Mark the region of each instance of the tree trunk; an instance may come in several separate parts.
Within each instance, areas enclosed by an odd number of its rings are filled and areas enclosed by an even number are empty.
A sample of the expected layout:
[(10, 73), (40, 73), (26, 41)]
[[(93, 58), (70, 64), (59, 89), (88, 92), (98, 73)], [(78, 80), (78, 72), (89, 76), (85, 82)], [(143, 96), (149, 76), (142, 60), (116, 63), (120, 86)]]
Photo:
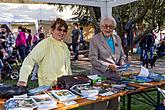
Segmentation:
[(95, 34), (99, 33), (100, 31), (100, 27), (98, 23), (97, 22), (96, 16), (94, 11), (93, 7), (89, 7), (91, 18), (92, 16), (94, 28), (95, 30)]

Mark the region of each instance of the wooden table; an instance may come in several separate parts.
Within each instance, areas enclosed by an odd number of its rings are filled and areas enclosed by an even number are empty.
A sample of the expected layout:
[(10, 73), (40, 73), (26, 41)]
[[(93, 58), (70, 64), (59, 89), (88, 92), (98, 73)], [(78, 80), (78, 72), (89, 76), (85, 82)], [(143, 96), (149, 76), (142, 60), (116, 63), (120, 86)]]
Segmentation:
[[(141, 96), (148, 101), (146, 102), (143, 101), (144, 103), (149, 105), (152, 106), (156, 107), (159, 103), (160, 105), (160, 93), (157, 89), (157, 87), (161, 87), (160, 88), (165, 85), (165, 81), (159, 81), (161, 82), (157, 82), (143, 83), (138, 83), (140, 84), (136, 83), (131, 83), (129, 84), (136, 87), (140, 87), (135, 91), (125, 93), (124, 97), (125, 96), (127, 96), (127, 110), (131, 110), (131, 100), (133, 97), (132, 96), (137, 94)], [(153, 99), (148, 93), (150, 92), (154, 92), (153, 91), (157, 92), (157, 99)], [(140, 101), (142, 101), (136, 98), (133, 98), (139, 100)]]
[[(154, 89), (158, 86), (160, 87), (164, 85), (165, 85), (165, 81), (162, 81), (158, 82), (152, 82), (148, 83), (151, 85), (144, 85), (132, 83), (128, 84), (136, 87), (138, 87), (138, 89), (134, 91), (129, 92), (125, 91), (120, 92), (116, 94), (114, 94), (110, 96), (98, 96), (97, 100), (89, 100), (85, 98), (83, 98), (75, 100), (77, 103), (77, 104), (66, 106), (65, 105), (61, 103), (57, 104), (58, 108), (54, 109), (55, 110), (64, 110), (76, 108), (87, 105), (92, 104), (99, 102), (104, 101), (117, 97), (122, 96), (126, 96), (128, 97), (127, 108), (129, 110), (131, 110), (131, 95), (132, 95), (145, 92), (149, 91), (149, 90), (154, 88)], [(4, 101), (5, 101), (4, 99), (0, 99), (0, 110), (4, 110)], [(160, 101), (160, 98), (159, 99)]]

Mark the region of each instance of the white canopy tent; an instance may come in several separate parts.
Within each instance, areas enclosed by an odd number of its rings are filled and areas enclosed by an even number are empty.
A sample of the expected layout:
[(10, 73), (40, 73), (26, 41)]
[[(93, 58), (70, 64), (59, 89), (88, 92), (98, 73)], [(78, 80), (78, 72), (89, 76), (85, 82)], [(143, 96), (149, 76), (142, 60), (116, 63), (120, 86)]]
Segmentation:
[(43, 4), (24, 4), (6, 3), (0, 3), (0, 13), (1, 11), (0, 18), (0, 23), (2, 24), (4, 23), (10, 25), (12, 23), (35, 23), (36, 27), (36, 31), (38, 28), (38, 21), (41, 20), (52, 20), (58, 17), (60, 17), (66, 20), (70, 19), (76, 16), (74, 15), (72, 15), (73, 10), (72, 9), (71, 11), (69, 6), (62, 12), (57, 11), (57, 7), (51, 5)]
[(38, 2), (54, 3), (69, 4), (83, 5), (90, 6), (100, 7), (101, 9), (101, 15), (102, 17), (107, 16), (111, 16), (112, 14), (112, 7), (113, 7), (129, 3), (136, 1), (138, 0), (32, 0)]

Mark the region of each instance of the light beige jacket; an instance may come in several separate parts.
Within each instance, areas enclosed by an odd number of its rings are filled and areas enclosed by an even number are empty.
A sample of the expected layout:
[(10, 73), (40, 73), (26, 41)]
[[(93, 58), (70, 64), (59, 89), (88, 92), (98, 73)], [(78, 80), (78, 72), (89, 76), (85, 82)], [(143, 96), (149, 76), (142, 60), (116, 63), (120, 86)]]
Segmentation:
[(97, 74), (101, 76), (105, 76), (111, 79), (118, 78), (119, 78), (119, 73), (115, 72), (112, 72), (108, 70), (107, 69), (109, 65), (110, 64), (123, 65), (125, 62), (125, 58), (126, 58), (121, 44), (121, 40), (119, 36), (115, 35), (112, 36), (113, 38), (115, 49), (115, 54), (112, 54), (112, 50), (111, 49), (108, 45), (102, 33), (100, 33), (96, 35), (91, 39), (90, 44), (89, 55), (90, 61), (92, 65), (91, 74)]
[(21, 68), (20, 71), (19, 81), (22, 81), (27, 82), (28, 80), (28, 78), (33, 68), (33, 67), (36, 63), (39, 65), (38, 74), (38, 80), (39, 86), (46, 85), (51, 85), (57, 78), (62, 76), (65, 75), (69, 75), (73, 72), (71, 72), (70, 61), (70, 51), (69, 51), (67, 46), (64, 42), (55, 40), (52, 36), (50, 36), (38, 43), (25, 59)]

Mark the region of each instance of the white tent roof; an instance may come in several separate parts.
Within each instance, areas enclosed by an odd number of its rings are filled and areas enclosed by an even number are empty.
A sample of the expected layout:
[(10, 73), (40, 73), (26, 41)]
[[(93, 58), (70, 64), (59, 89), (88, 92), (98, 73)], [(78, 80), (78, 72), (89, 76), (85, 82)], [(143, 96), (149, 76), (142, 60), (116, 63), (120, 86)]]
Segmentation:
[(1, 24), (3, 22), (35, 22), (37, 20), (52, 20), (58, 17), (60, 17), (66, 20), (72, 18), (76, 16), (74, 15), (72, 15), (73, 10), (70, 10), (70, 9), (69, 5), (66, 10), (65, 8), (63, 12), (61, 12), (57, 11), (57, 7), (51, 5), (43, 4), (22, 4), (6, 3), (0, 3), (0, 20)]
[(40, 2), (53, 3), (68, 4), (75, 4), (80, 5), (93, 6), (100, 7), (104, 6), (105, 8), (106, 4), (110, 4), (112, 7), (120, 5), (125, 4), (136, 1), (138, 0), (34, 0), (32, 1)]
[(138, 0), (34, 0), (32, 1), (40, 2), (53, 3), (68, 4), (74, 4), (78, 5), (93, 6), (100, 7), (101, 9), (101, 14), (102, 18), (104, 16), (111, 16), (112, 12), (112, 7), (113, 7), (129, 3), (136, 1)]

